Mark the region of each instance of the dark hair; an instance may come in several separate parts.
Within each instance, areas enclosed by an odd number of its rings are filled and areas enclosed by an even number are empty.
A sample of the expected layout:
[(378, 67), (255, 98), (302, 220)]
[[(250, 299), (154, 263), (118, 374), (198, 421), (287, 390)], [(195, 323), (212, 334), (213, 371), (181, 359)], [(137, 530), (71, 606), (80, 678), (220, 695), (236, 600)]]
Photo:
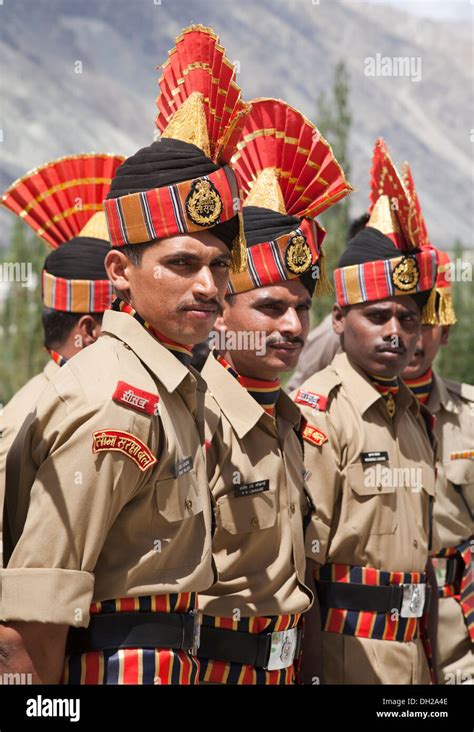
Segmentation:
[(131, 261), (133, 265), (139, 267), (141, 263), (144, 251), (150, 246), (157, 242), (155, 241), (138, 244), (129, 244), (118, 247), (112, 247), (112, 251), (118, 251), (124, 253), (127, 258)]
[(44, 347), (49, 348), (56, 349), (64, 343), (79, 320), (85, 315), (90, 315), (97, 323), (102, 323), (103, 316), (103, 312), (89, 313), (76, 313), (60, 311), (43, 307), (42, 314), (42, 322), (44, 333)]
[(349, 241), (356, 236), (356, 234), (364, 228), (365, 228), (370, 218), (369, 213), (365, 212), (360, 216), (352, 220), (349, 226), (347, 237), (347, 241)]

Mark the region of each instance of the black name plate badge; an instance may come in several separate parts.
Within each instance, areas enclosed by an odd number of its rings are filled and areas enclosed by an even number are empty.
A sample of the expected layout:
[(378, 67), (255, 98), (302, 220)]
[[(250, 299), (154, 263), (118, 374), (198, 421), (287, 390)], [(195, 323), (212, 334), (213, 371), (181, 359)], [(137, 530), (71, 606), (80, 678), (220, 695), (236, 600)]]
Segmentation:
[(268, 479), (246, 484), (242, 484), (234, 486), (234, 497), (240, 497), (252, 495), (260, 493), (269, 490), (270, 486), (269, 485), (270, 481)]
[(179, 461), (175, 465), (175, 477), (178, 477), (186, 473), (191, 471), (193, 467), (193, 460), (191, 456)]
[(381, 462), (388, 461), (389, 457), (388, 456), (388, 452), (384, 451), (373, 451), (369, 452), (361, 452), (361, 460), (363, 464), (377, 463)]

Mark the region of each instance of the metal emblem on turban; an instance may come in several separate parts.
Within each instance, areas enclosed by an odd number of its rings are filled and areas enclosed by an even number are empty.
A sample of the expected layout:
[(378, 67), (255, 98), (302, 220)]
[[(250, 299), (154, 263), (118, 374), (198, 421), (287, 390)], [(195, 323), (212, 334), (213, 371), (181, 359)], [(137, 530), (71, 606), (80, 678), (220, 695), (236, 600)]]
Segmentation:
[(413, 257), (409, 256), (410, 257), (403, 257), (402, 259), (397, 265), (393, 271), (392, 276), (392, 281), (397, 288), (402, 291), (409, 291), (415, 288), (419, 281), (420, 275), (417, 262)]
[(285, 251), (285, 260), (286, 266), (289, 271), (299, 275), (304, 273), (311, 267), (312, 261), (312, 253), (305, 236), (302, 234), (295, 234), (290, 238)]
[(187, 215), (190, 220), (197, 225), (210, 227), (215, 224), (218, 220), (222, 212), (223, 206), (222, 200), (220, 194), (211, 181), (204, 179), (199, 179), (194, 181), (188, 194), (185, 201)]

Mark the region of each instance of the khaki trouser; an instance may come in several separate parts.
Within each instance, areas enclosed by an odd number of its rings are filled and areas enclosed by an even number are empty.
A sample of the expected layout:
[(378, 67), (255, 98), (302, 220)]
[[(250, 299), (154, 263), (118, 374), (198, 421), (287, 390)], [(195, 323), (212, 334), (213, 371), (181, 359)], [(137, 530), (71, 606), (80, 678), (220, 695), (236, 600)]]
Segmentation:
[(430, 684), (431, 680), (427, 660), (421, 639), (407, 642), (369, 639), (334, 633), (322, 632), (322, 664), (324, 684)]

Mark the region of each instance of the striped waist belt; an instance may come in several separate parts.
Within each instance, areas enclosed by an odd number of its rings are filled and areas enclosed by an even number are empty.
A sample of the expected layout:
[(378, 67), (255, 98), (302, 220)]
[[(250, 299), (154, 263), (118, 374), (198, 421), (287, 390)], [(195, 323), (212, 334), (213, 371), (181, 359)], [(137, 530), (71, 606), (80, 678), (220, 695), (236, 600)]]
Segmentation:
[[(440, 598), (459, 595), (462, 576), (463, 575), (464, 565), (457, 553), (455, 548), (453, 553), (442, 553), (431, 559), (434, 567), (437, 581), (438, 590), (438, 594)], [(449, 552), (452, 550), (443, 550), (443, 552)]]
[(68, 635), (67, 653), (72, 654), (128, 648), (187, 650), (195, 656), (199, 639), (199, 624), (197, 610), (189, 613), (151, 613), (137, 612), (98, 615), (92, 616), (88, 628), (71, 628)]
[(228, 617), (221, 617), (204, 614), (202, 618), (200, 646), (198, 652), (201, 682), (243, 685), (288, 685), (296, 682), (302, 637), (302, 618), (300, 613), (279, 616), (257, 616), (242, 618), (238, 621)]
[(316, 588), (321, 607), (322, 625), (324, 631), (375, 639), (386, 640), (407, 641), (414, 640), (419, 634), (419, 620), (428, 609), (430, 597), (430, 589), (426, 584), (426, 575), (422, 573), (387, 572), (373, 568), (334, 564), (330, 564), (315, 568)]
[(445, 548), (439, 552), (437, 556), (432, 559), (438, 582), (438, 593), (441, 598), (454, 597), (460, 604), (470, 639), (474, 644), (474, 592), (473, 551), (471, 538), (454, 547)]
[(253, 666), (267, 670), (277, 670), (290, 667), (298, 657), (300, 652), (302, 636), (301, 628), (293, 628), (261, 634), (255, 634), (212, 627), (202, 627), (198, 654), (198, 658), (210, 659)]
[(196, 649), (199, 624), (196, 592), (175, 594), (129, 597), (92, 603), (90, 610), (91, 618), (88, 628), (70, 628), (62, 684), (106, 685), (123, 684), (174, 684), (185, 685), (198, 683), (199, 664), (194, 655)]

